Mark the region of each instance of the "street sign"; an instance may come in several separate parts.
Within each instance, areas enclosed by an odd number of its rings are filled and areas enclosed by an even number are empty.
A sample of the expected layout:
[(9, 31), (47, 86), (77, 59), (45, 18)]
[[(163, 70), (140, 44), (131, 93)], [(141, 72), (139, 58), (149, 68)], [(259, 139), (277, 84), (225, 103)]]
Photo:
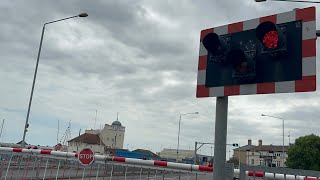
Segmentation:
[(196, 97), (217, 97), (239, 95), (280, 93), (297, 92), (307, 92), (316, 90), (316, 24), (315, 7), (300, 9), (295, 9), (292, 11), (249, 20), (203, 30), (201, 31), (200, 42), (197, 85)]
[(81, 164), (85, 166), (90, 165), (94, 160), (94, 153), (90, 148), (86, 148), (82, 150), (78, 153), (78, 159)]

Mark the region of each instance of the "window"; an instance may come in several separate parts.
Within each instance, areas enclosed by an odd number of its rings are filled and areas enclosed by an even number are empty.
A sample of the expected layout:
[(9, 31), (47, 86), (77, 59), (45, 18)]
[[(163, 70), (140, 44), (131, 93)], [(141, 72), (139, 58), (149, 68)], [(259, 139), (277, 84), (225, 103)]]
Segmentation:
[(109, 141), (109, 137), (107, 137), (107, 141)]
[(114, 142), (114, 138), (113, 137), (111, 141)]
[(254, 165), (254, 159), (251, 159), (251, 164)]

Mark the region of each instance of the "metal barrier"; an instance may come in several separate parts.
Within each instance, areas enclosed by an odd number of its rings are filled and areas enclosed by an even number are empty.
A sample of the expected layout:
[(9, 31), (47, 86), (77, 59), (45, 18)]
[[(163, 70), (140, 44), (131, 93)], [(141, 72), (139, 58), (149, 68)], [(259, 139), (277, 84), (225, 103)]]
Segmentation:
[(253, 180), (257, 179), (272, 180), (319, 180), (320, 175), (320, 171), (300, 170), (301, 169), (280, 168), (271, 167), (257, 166), (253, 166), (241, 165), (240, 168), (240, 175), (239, 173), (240, 180)]
[[(213, 168), (206, 166), (160, 161), (135, 159), (131, 158), (103, 156), (104, 155), (95, 155), (95, 162), (88, 166), (84, 166), (80, 164), (77, 158), (78, 154), (76, 153), (45, 150), (0, 147), (0, 179), (16, 179), (20, 180), (31, 179), (104, 179), (108, 180), (117, 179), (122, 180), (133, 179), (148, 179), (152, 180), (165, 179), (209, 180), (213, 180)], [(284, 180), (317, 180), (320, 176), (320, 172), (316, 171), (311, 171), (283, 168), (275, 168), (251, 166), (241, 165), (241, 169), (234, 169), (234, 175), (233, 179), (250, 180)]]
[(204, 166), (182, 164), (159, 161), (145, 160), (103, 156), (99, 155), (95, 155), (95, 162), (88, 166), (81, 165), (78, 161), (76, 153), (71, 153), (55, 151), (30, 149), (12, 148), (8, 148), (0, 147), (0, 175), (1, 179), (16, 179), (20, 180), (31, 179), (92, 179), (121, 180), (148, 179), (152, 180), (169, 179), (193, 180), (197, 179), (202, 180), (212, 180), (212, 168)]

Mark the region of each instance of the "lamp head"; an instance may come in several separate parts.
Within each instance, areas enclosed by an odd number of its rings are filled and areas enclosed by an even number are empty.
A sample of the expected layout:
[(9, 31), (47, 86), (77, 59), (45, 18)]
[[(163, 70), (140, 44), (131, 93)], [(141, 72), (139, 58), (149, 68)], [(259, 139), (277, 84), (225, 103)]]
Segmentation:
[(81, 17), (87, 17), (89, 15), (86, 13), (82, 13), (77, 16)]

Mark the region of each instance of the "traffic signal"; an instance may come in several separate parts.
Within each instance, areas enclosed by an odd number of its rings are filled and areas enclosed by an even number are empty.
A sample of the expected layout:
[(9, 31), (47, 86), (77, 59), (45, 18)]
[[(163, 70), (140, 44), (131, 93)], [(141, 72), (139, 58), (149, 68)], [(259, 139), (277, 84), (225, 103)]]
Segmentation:
[(238, 147), (238, 143), (233, 143), (232, 146), (234, 147)]
[[(302, 31), (301, 22), (297, 21), (285, 23), (280, 25), (275, 24), (269, 21), (266, 21), (259, 24), (255, 29), (233, 33), (221, 36), (215, 33), (208, 33), (203, 39), (203, 45), (208, 52), (207, 61), (206, 84), (207, 87), (215, 87), (229, 85), (235, 85), (284, 81), (297, 80), (302, 78), (301, 66), (302, 50), (301, 46), (302, 42)], [(290, 39), (291, 46), (287, 44), (287, 38)]]
[[(272, 56), (275, 56), (283, 54), (287, 52), (286, 31), (287, 26), (286, 24), (278, 25), (274, 24), (274, 23), (269, 21), (265, 21), (258, 25), (256, 29), (256, 36), (262, 46), (261, 53), (261, 54), (268, 53)], [(297, 31), (297, 33), (301, 33), (299, 32)], [(298, 26), (301, 27), (301, 26), (302, 25)]]
[[(201, 31), (198, 72), (197, 97), (219, 96), (223, 96), (247, 94), (262, 94), (284, 92), (303, 92), (315, 90), (315, 54), (316, 31), (315, 28), (315, 7), (295, 10), (294, 11), (260, 18), (213, 28)], [(312, 58), (312, 61), (303, 61), (304, 58)]]

